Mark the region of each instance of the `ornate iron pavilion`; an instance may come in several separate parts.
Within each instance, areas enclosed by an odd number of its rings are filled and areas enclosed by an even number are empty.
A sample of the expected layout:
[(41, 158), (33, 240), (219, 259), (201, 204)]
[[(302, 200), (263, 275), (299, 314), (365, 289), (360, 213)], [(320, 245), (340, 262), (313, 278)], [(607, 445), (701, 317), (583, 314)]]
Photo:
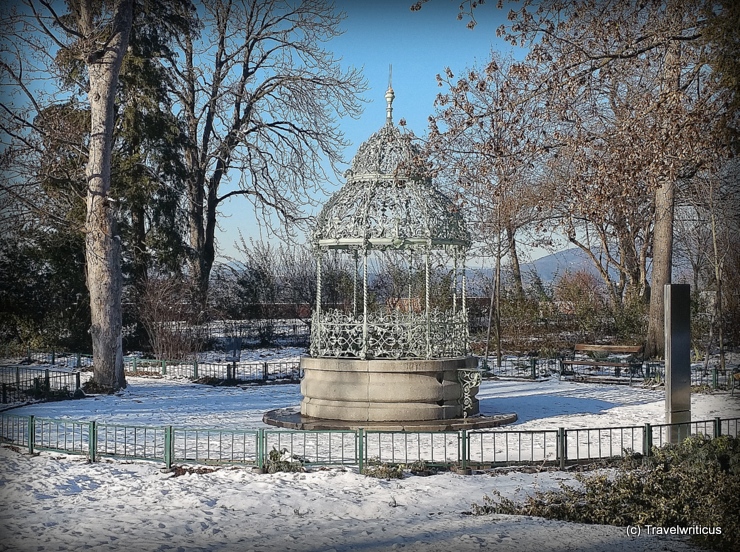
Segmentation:
[[(469, 353), (466, 301), (465, 255), (470, 246), (470, 237), (463, 219), (451, 201), (433, 185), (419, 148), (412, 142), (413, 134), (403, 132), (393, 124), (392, 113), (393, 91), (390, 86), (386, 93), (387, 112), (385, 125), (360, 146), (345, 176), (347, 183), (325, 205), (319, 215), (312, 239), (317, 265), (317, 302), (312, 321), (311, 357), (341, 357), (365, 359), (429, 359), (463, 357)], [(386, 307), (370, 310), (368, 304), (368, 258), (384, 252), (392, 252), (405, 260), (410, 282), (414, 261), (424, 260), (424, 296), (415, 299), (409, 282), (408, 309)], [(331, 249), (350, 256), (354, 262), (353, 297), (351, 308), (321, 310), (322, 260)], [(433, 308), (430, 299), (430, 255), (437, 250), (452, 264), (451, 308)], [(410, 308), (416, 300), (419, 308)]]

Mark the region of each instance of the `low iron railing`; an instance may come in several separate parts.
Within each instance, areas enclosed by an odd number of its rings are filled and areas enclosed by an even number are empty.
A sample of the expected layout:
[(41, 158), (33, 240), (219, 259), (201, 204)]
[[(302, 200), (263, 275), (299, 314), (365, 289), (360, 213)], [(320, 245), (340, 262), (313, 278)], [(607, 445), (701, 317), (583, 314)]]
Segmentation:
[(182, 361), (143, 359), (135, 357), (125, 357), (124, 362), (124, 371), (132, 375), (157, 375), (192, 379), (211, 378), (223, 380), (256, 381), (286, 380), (295, 381), (300, 381), (302, 374), (299, 360), (277, 360), (260, 362), (228, 360), (224, 361), (200, 361), (196, 360)]
[[(579, 381), (600, 381), (606, 383), (618, 382), (622, 383), (652, 381), (658, 383), (665, 380), (665, 366), (663, 362), (645, 361), (637, 371), (608, 367), (571, 366), (567, 372), (563, 373), (559, 358), (542, 358), (535, 356), (517, 356), (505, 355), (499, 364), (495, 356), (479, 357), (479, 367), (484, 377), (489, 376), (529, 379), (537, 379), (554, 375)], [(299, 360), (276, 360), (264, 362), (234, 360), (224, 353), (223, 360), (213, 361), (195, 359), (189, 360), (171, 360), (145, 359), (132, 355), (124, 356), (124, 368), (127, 373), (151, 374), (196, 379), (204, 377), (223, 379), (262, 380), (273, 379), (301, 379)], [(93, 366), (91, 355), (72, 352), (41, 352), (28, 349), (11, 356), (4, 356), (6, 366), (0, 366), (0, 370), (18, 367), (22, 370), (37, 370), (47, 365), (63, 370), (85, 370)], [(694, 363), (691, 372), (691, 385), (730, 389), (740, 385), (736, 375), (740, 370), (740, 366), (730, 365), (724, 370), (715, 366), (705, 368)]]
[[(665, 382), (665, 364), (661, 361), (645, 361), (636, 371), (617, 367), (597, 367), (582, 365), (572, 365), (564, 371), (559, 358), (541, 358), (533, 356), (515, 356), (505, 355), (499, 365), (495, 357), (479, 358), (479, 366), (484, 377), (489, 376), (530, 379), (553, 376), (584, 382), (619, 383), (629, 384), (650, 381), (657, 383)], [(733, 365), (723, 369), (716, 367), (707, 368), (694, 364), (691, 370), (691, 385), (716, 388), (732, 389), (740, 384), (735, 376), (740, 370), (740, 366)]]
[[(299, 360), (279, 360), (260, 362), (223, 361), (219, 362), (179, 361), (143, 359), (130, 356), (124, 358), (124, 370), (128, 375), (150, 375), (198, 380), (202, 378), (245, 382), (256, 381), (283, 381), (298, 382), (303, 377)], [(84, 362), (80, 363), (81, 355), (57, 356), (57, 360), (73, 358), (72, 369), (68, 364), (58, 363), (59, 370), (30, 365), (10, 365), (0, 366), (0, 404), (11, 404), (25, 402), (36, 399), (66, 398), (73, 395), (90, 376), (90, 371), (82, 372), (76, 366), (87, 366)]]
[(630, 453), (650, 455), (653, 447), (700, 433), (712, 438), (722, 435), (738, 436), (740, 418), (720, 418), (677, 424), (645, 424), (640, 426), (539, 430), (463, 430), (452, 432), (399, 432), (367, 430), (332, 430), (212, 429), (139, 426), (2, 414), (0, 418), (0, 439), (5, 443), (34, 452), (43, 450), (82, 455), (93, 461), (103, 457), (163, 462), (168, 469), (179, 463), (218, 465), (240, 465), (264, 468), (269, 452), (276, 449), (284, 458), (307, 465), (359, 466), (360, 471), (370, 462), (408, 465), (418, 462), (444, 467), (481, 468), (523, 464), (551, 464), (564, 468), (567, 464), (618, 457)]
[(70, 397), (81, 385), (81, 372), (62, 371), (21, 366), (0, 366), (0, 404), (7, 404), (20, 403), (35, 400)]

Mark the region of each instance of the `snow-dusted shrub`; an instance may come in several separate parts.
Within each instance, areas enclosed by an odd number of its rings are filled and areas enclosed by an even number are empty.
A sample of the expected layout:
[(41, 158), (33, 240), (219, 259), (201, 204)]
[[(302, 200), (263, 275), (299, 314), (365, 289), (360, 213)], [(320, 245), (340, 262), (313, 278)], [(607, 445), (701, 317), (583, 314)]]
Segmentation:
[(562, 485), (558, 491), (538, 492), (521, 502), (516, 502), (497, 493), (484, 497), (484, 504), (473, 504), (473, 514), (493, 513), (536, 516), (582, 523), (605, 524), (620, 526), (706, 528), (714, 534), (692, 535), (694, 539), (717, 550), (735, 550), (737, 536), (740, 531), (740, 464), (740, 439), (727, 436), (712, 439), (699, 435), (690, 437), (679, 444), (653, 449), (653, 454), (639, 463), (631, 456), (615, 473), (579, 474), (575, 476), (580, 486)]
[(399, 479), (403, 478), (403, 465), (395, 465), (373, 459), (371, 459), (363, 469), (362, 473), (367, 476), (382, 479)]
[(290, 454), (288, 450), (286, 449), (279, 450), (273, 447), (265, 459), (264, 466), (265, 473), (290, 472), (301, 472), (305, 471), (302, 459), (295, 455)]

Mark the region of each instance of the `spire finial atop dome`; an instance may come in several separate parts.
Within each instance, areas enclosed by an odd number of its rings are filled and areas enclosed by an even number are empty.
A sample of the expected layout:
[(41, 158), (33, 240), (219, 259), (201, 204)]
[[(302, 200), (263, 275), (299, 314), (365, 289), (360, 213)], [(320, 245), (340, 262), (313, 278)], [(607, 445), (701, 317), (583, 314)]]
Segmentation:
[(386, 124), (392, 125), (392, 113), (393, 109), (392, 107), (392, 103), (395, 97), (394, 92), (392, 88), (392, 64), (389, 67), (389, 85), (385, 95), (385, 98), (387, 102), (387, 109)]

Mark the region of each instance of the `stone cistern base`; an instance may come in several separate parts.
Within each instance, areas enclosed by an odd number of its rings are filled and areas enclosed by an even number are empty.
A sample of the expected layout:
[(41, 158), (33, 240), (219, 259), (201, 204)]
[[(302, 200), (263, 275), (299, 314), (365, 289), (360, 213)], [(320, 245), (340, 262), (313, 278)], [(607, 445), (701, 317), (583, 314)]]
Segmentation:
[[(300, 414), (307, 417), (352, 422), (402, 422), (457, 419), (463, 417), (462, 385), (458, 379), (458, 369), (475, 369), (477, 365), (476, 357), (463, 357), (448, 359), (363, 360), (350, 358), (325, 358), (303, 357), (300, 362), (305, 374), (300, 387), (304, 398), (301, 403)], [(478, 413), (477, 386), (470, 389), (471, 407), (467, 415), (472, 417)]]

